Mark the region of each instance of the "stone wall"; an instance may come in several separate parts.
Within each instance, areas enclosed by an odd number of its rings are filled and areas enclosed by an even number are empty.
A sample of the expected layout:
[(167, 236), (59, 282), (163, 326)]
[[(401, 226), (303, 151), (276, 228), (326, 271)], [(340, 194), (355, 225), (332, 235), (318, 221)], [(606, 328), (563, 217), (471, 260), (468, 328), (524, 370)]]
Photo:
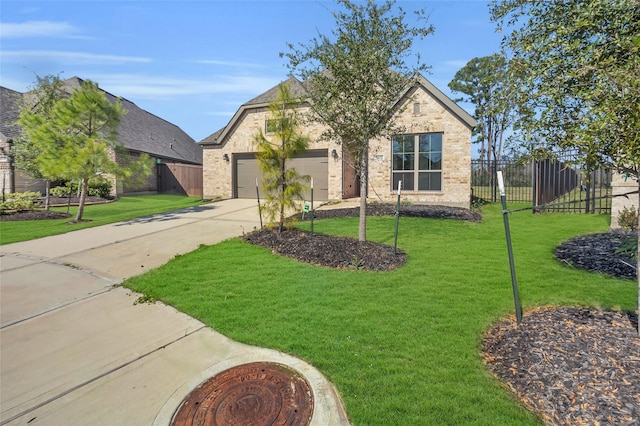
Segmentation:
[[(404, 134), (432, 133), (441, 132), (443, 137), (442, 191), (403, 191), (401, 199), (418, 204), (435, 204), (469, 208), (470, 203), (471, 183), (471, 130), (446, 108), (421, 87), (410, 93), (403, 103), (407, 106), (396, 115), (396, 123), (404, 128)], [(377, 197), (386, 202), (394, 202), (397, 198), (397, 188), (391, 188), (392, 148), (390, 140), (383, 138), (372, 141), (370, 159), (370, 198)], [(415, 113), (414, 104), (419, 104), (419, 112)]]

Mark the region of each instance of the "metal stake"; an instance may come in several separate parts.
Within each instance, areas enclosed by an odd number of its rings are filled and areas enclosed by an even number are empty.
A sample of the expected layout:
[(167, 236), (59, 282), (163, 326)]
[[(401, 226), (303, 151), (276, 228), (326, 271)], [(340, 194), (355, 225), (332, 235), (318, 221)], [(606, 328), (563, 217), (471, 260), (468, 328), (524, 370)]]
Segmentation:
[(508, 253), (510, 265), (511, 278), (513, 291), (517, 323), (520, 324), (522, 317), (522, 308), (521, 308), (517, 282), (515, 266), (512, 247), (508, 215), (509, 213), (507, 209), (505, 191), (502, 171), (497, 171), (497, 175), (503, 214)]
[(313, 178), (312, 176), (310, 181), (311, 199), (310, 216), (311, 232), (311, 236), (315, 235), (314, 234), (314, 216), (313, 199), (314, 187), (313, 182)]
[(397, 253), (397, 241), (398, 235), (399, 221), (399, 217), (400, 201), (401, 191), (402, 181), (399, 181), (398, 183), (397, 198), (397, 202), (395, 216), (395, 225), (394, 246), (394, 255), (398, 254)]
[(257, 198), (259, 212), (260, 224), (260, 229), (263, 229), (262, 212), (262, 208), (261, 210), (259, 191), (258, 180), (257, 178), (255, 179)]

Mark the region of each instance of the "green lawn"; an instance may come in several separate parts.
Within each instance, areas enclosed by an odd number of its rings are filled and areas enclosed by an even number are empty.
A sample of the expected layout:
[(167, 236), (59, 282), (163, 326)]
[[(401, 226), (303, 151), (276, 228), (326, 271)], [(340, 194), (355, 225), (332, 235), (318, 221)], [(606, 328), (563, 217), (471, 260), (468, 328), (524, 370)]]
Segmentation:
[[(5, 244), (22, 241), (53, 235), (61, 234), (72, 231), (151, 215), (155, 214), (195, 206), (203, 203), (199, 197), (189, 197), (177, 195), (159, 194), (155, 195), (129, 196), (119, 198), (116, 202), (104, 204), (87, 205), (82, 218), (89, 221), (73, 224), (67, 223), (74, 218), (78, 207), (71, 206), (69, 211), (73, 216), (66, 219), (34, 221), (14, 221), (0, 222), (0, 244)], [(67, 212), (67, 207), (52, 207), (51, 211)]]
[[(482, 333), (495, 321), (514, 310), (501, 210), (498, 205), (485, 206), (481, 223), (401, 217), (398, 245), (409, 254), (406, 266), (391, 272), (336, 270), (308, 265), (271, 254), (269, 250), (234, 239), (178, 257), (161, 268), (127, 281), (126, 286), (176, 307), (235, 340), (286, 352), (312, 363), (335, 384), (344, 401), (350, 419), (354, 425), (533, 425), (541, 422), (516, 402), (484, 369), (480, 353)], [(614, 279), (566, 267), (553, 259), (553, 247), (572, 236), (608, 230), (608, 215), (540, 214), (521, 212), (510, 216), (516, 265), (525, 317), (527, 308), (546, 304), (585, 305), (633, 311), (636, 301), (636, 284), (632, 281)], [(393, 245), (394, 218), (368, 218), (368, 239)], [(339, 235), (357, 236), (357, 218), (316, 221), (314, 231)]]

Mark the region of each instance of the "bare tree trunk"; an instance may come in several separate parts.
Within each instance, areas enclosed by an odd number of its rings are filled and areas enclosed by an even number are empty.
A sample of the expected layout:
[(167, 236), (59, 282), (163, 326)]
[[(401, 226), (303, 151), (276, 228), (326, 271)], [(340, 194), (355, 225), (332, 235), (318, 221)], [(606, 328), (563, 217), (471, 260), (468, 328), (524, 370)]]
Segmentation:
[(360, 174), (360, 203), (359, 226), (359, 241), (366, 241), (366, 219), (368, 183), (368, 145), (363, 150), (361, 157)]
[(75, 220), (77, 222), (81, 221), (84, 209), (85, 203), (86, 198), (88, 190), (88, 178), (82, 178), (80, 182), (80, 189), (81, 187), (80, 193), (79, 204), (77, 214)]
[(638, 233), (638, 249), (636, 254), (637, 256), (636, 272), (638, 283), (637, 311), (638, 315), (638, 325), (637, 327), (639, 336), (640, 334), (640, 173), (637, 174), (638, 184), (638, 206), (637, 210), (638, 214), (638, 226), (636, 230)]

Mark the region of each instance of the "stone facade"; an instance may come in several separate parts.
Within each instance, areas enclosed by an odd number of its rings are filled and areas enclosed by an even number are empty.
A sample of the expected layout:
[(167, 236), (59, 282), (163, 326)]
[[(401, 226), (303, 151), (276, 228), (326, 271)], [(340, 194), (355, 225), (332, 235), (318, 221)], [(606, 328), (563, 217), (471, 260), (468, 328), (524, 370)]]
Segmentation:
[[(616, 173), (614, 173), (612, 179), (612, 192), (611, 223), (611, 228), (616, 229), (620, 227), (618, 223), (618, 215), (625, 207), (629, 209), (633, 208), (638, 209), (639, 196), (638, 195), (638, 184), (637, 180), (631, 177), (626, 177)], [(630, 194), (626, 196), (622, 196), (621, 194)]]
[[(433, 204), (469, 207), (471, 188), (471, 131), (476, 121), (430, 84), (425, 78), (421, 83), (407, 92), (400, 105), (395, 119), (398, 125), (403, 127), (406, 134), (443, 133), (442, 174), (442, 189), (438, 191), (403, 191), (401, 199), (418, 204)], [(252, 139), (258, 132), (264, 129), (268, 114), (265, 102), (253, 109), (249, 103), (239, 110), (220, 136), (212, 136), (200, 142), (203, 146), (203, 198), (208, 199), (233, 198), (233, 173), (234, 155), (257, 151)], [(398, 189), (392, 188), (392, 144), (389, 138), (379, 138), (370, 141), (368, 199), (372, 201), (396, 202)], [(337, 201), (343, 199), (343, 176), (345, 159), (340, 145), (331, 141), (319, 140), (324, 127), (319, 124), (305, 126), (300, 132), (310, 138), (309, 150), (326, 150), (328, 159), (328, 199)], [(303, 114), (307, 107), (299, 109)]]

